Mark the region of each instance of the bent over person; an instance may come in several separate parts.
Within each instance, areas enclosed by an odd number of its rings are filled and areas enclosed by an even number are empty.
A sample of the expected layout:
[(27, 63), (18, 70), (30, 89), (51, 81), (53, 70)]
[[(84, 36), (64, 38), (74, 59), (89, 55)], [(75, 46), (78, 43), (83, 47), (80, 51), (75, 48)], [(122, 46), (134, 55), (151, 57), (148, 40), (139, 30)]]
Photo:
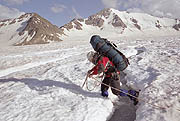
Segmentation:
[[(101, 85), (101, 95), (105, 97), (108, 97), (108, 92), (109, 86), (113, 87), (111, 89), (112, 93), (118, 96), (128, 96), (132, 101), (133, 99), (135, 106), (138, 102), (139, 101), (135, 98), (131, 96), (129, 96), (132, 95), (137, 97), (137, 91), (133, 90), (128, 90), (120, 89), (120, 71), (117, 71), (117, 70), (114, 65), (109, 59), (110, 58), (101, 55), (96, 52), (90, 51), (87, 55), (88, 60), (94, 64), (95, 66), (91, 69), (88, 71), (89, 77), (102, 73), (103, 73), (104, 77), (104, 78)], [(128, 95), (126, 94), (129, 93), (130, 95)]]

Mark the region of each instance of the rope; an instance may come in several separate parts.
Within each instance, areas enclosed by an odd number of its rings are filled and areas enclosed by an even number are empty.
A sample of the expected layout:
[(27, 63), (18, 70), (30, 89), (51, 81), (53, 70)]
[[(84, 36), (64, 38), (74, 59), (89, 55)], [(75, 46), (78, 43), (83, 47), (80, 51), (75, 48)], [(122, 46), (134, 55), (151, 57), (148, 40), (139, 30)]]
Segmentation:
[(88, 91), (93, 91), (96, 87), (100, 85), (100, 83), (97, 83), (97, 81), (94, 82), (94, 86), (91, 90), (88, 86), (88, 80), (86, 83), (86, 87)]
[[(90, 74), (91, 73), (87, 73), (86, 78), (82, 86), (83, 89), (83, 87), (86, 82), (86, 86), (87, 90), (91, 91), (95, 89), (97, 85), (98, 87), (100, 84), (100, 83), (98, 84), (95, 83), (99, 81), (94, 82), (94, 86), (95, 85), (93, 89), (89, 89), (88, 85), (87, 82), (88, 84), (87, 80)], [(101, 83), (103, 79), (103, 78), (105, 74), (104, 70), (103, 73), (103, 74), (101, 78)], [(106, 64), (104, 69), (106, 70), (106, 68), (110, 61), (109, 60)], [(97, 62), (96, 67), (98, 64)]]
[(93, 89), (90, 89), (88, 86), (88, 81), (87, 81), (89, 76), (88, 72), (85, 79), (85, 80), (82, 86), (82, 89), (86, 83), (86, 87), (88, 91), (92, 91), (93, 90), (98, 86), (101, 84), (99, 83), (98, 85), (97, 82), (98, 81), (94, 82), (95, 87), (94, 85)]
[[(117, 88), (111, 86), (99, 81), (99, 80), (94, 77), (90, 77), (95, 80), (99, 83), (99, 86), (101, 84), (109, 87), (113, 89), (123, 93), (132, 97), (138, 100), (140, 100), (148, 104), (157, 109), (160, 109), (165, 110), (169, 108), (167, 107), (165, 107), (157, 105), (147, 102), (144, 100), (140, 98), (136, 97), (135, 96), (128, 93), (124, 92)], [(180, 111), (180, 109), (175, 109), (178, 111)], [(96, 84), (93, 89), (97, 86)], [(87, 83), (87, 79), (86, 82)], [(91, 89), (90, 91), (92, 91)], [(87, 75), (88, 75), (88, 74), (87, 73)], [(87, 85), (88, 84), (86, 84), (86, 85)]]

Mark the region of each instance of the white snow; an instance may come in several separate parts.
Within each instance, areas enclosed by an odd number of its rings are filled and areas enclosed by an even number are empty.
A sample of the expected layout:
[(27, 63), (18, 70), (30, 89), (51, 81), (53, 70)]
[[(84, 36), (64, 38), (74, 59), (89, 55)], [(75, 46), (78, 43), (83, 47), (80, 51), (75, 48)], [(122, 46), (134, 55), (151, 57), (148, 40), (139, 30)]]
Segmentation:
[[(87, 61), (86, 54), (91, 50), (93, 50), (89, 42), (88, 36), (85, 41), (83, 38), (76, 41), (72, 38), (67, 41), (42, 45), (36, 45), (16, 47), (10, 46), (0, 48), (0, 121), (79, 121), (105, 121), (110, 117), (114, 110), (111, 100), (116, 99), (116, 96), (112, 95), (111, 92), (109, 98), (104, 98), (100, 96), (100, 87), (96, 87), (92, 92), (88, 91), (84, 86), (83, 90), (81, 87), (84, 81), (87, 72), (93, 65)], [(140, 97), (140, 102), (137, 107), (136, 117), (136, 121), (179, 121), (180, 117), (180, 72), (180, 36), (167, 36), (169, 37), (133, 38), (123, 38), (125, 39), (114, 38), (115, 42), (120, 50), (129, 58), (131, 65), (126, 69), (128, 84), (137, 89), (141, 89)], [(94, 80), (91, 79), (89, 85), (91, 87)], [(158, 108), (162, 107), (166, 109)]]
[[(175, 24), (175, 20), (164, 18), (159, 18), (144, 14), (138, 13), (134, 13), (120, 12), (111, 8), (113, 12), (101, 28), (88, 25), (82, 22), (82, 30), (77, 30), (74, 28), (69, 31), (65, 29), (65, 35), (61, 36), (57, 33), (61, 39), (66, 41), (56, 43), (52, 43), (43, 45), (17, 46), (6, 46), (23, 41), (26, 37), (28, 42), (34, 35), (28, 36), (28, 32), (25, 32), (21, 37), (17, 34), (25, 27), (26, 22), (31, 16), (27, 16), (23, 21), (10, 24), (11, 20), (6, 22), (7, 25), (0, 28), (0, 113), (0, 121), (74, 121), (106, 121), (112, 114), (114, 110), (112, 101), (118, 98), (111, 93), (108, 99), (107, 99), (100, 96), (100, 87), (97, 87), (91, 92), (86, 89), (81, 87), (84, 81), (87, 72), (93, 65), (87, 61), (86, 55), (89, 51), (93, 50), (89, 42), (90, 37), (95, 34), (98, 34), (112, 41), (118, 45), (119, 50), (123, 52), (129, 59), (131, 64), (125, 71), (127, 74), (128, 85), (129, 85), (136, 89), (141, 89), (140, 97), (140, 102), (137, 107), (136, 117), (136, 121), (179, 121), (180, 119), (180, 65), (180, 38), (179, 33), (180, 32), (168, 27)], [(117, 14), (128, 27), (126, 30), (115, 28), (108, 24), (112, 19), (113, 13)], [(135, 28), (134, 24), (131, 20), (132, 18), (137, 19), (145, 31), (140, 31)], [(162, 27), (159, 31), (155, 24), (157, 19)], [(95, 80), (89, 79), (89, 86), (93, 88)], [(43, 35), (45, 40), (46, 35)]]
[[(71, 40), (72, 38), (77, 40), (79, 40), (75, 38), (81, 38), (81, 40), (86, 40), (95, 34), (100, 35), (106, 38), (114, 40), (118, 38), (126, 38), (133, 37), (131, 38), (138, 37), (148, 37), (171, 36), (175, 36), (180, 35), (180, 31), (176, 31), (172, 26), (175, 26), (173, 25), (177, 24), (177, 20), (168, 18), (160, 18), (156, 17), (143, 13), (129, 13), (125, 11), (121, 11), (117, 10), (111, 8), (110, 10), (112, 11), (109, 16), (110, 17), (106, 18), (102, 16), (102, 18), (104, 21), (103, 25), (100, 27), (89, 25), (85, 24), (85, 22), (79, 22), (83, 25), (81, 26), (82, 30), (78, 30), (73, 27), (73, 28), (69, 30), (65, 29), (64, 30), (65, 35), (61, 36), (60, 39), (65, 40)], [(114, 15), (118, 15), (123, 22), (127, 27), (128, 28), (114, 27), (110, 24), (108, 24), (113, 22), (113, 17)], [(140, 30), (136, 27), (134, 22), (131, 20), (133, 19), (137, 20), (137, 26), (138, 24), (141, 28)], [(160, 28), (156, 27), (157, 22), (161, 27)], [(87, 20), (88, 18), (84, 19)]]
[[(77, 40), (79, 39), (87, 41), (92, 35), (97, 34), (109, 39), (114, 40), (121, 38), (126, 38), (133, 37), (131, 38), (138, 37), (153, 37), (158, 36), (156, 37), (163, 36), (176, 36), (180, 34), (180, 31), (176, 31), (172, 26), (176, 24), (178, 24), (178, 20), (166, 18), (162, 18), (154, 17), (150, 15), (142, 13), (128, 13), (124, 11), (120, 11), (113, 9), (109, 9), (113, 12), (111, 12), (109, 17), (107, 18), (106, 18), (102, 16), (103, 21), (104, 19), (104, 23), (101, 27), (89, 25), (85, 24), (85, 20), (84, 22), (80, 22), (82, 30), (79, 30), (74, 27), (70, 30), (64, 29), (64, 33), (63, 35), (59, 35), (59, 39), (69, 41), (73, 38), (73, 40)], [(35, 33), (31, 36), (28, 35), (28, 32), (24, 32), (23, 35), (19, 35), (19, 31), (20, 33), (26, 26), (28, 21), (32, 15), (28, 14), (27, 15), (21, 18), (14, 19), (15, 23), (13, 23), (13, 19), (5, 22), (0, 22), (0, 42), (1, 46), (13, 45), (16, 44), (21, 43), (26, 40), (26, 41), (30, 41), (36, 33)], [(115, 27), (111, 25), (113, 24), (108, 24), (113, 22), (113, 17), (114, 15), (118, 15), (123, 22), (127, 27), (128, 28)], [(131, 20), (133, 19), (137, 20), (137, 25), (141, 26), (141, 30), (137, 29), (134, 22)], [(156, 23), (157, 24), (161, 26), (161, 28), (156, 27)], [(46, 36), (44, 36), (42, 40), (46, 38)], [(77, 26), (74, 24), (73, 22), (73, 26)], [(49, 42), (52, 40), (48, 40)], [(34, 21), (37, 22), (39, 21)]]
[(14, 19), (15, 21), (15, 23), (11, 24), (12, 21), (13, 23), (13, 19), (6, 22), (5, 21), (6, 25), (4, 25), (1, 27), (0, 28), (0, 45), (3, 46), (12, 45), (16, 43), (19, 43), (20, 41), (24, 41), (25, 38), (28, 37), (28, 34), (26, 33), (20, 36), (19, 33), (20, 32), (26, 27), (28, 19), (29, 20), (31, 16), (32, 15), (28, 15), (26, 16), (21, 20), (23, 21), (18, 22), (19, 18), (18, 19)]

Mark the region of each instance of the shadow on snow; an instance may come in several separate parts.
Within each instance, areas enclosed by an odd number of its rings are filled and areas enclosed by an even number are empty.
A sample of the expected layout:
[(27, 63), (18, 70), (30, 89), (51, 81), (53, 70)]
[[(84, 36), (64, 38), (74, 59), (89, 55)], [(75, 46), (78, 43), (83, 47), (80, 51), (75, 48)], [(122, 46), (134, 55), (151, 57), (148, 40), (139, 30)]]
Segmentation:
[(100, 94), (97, 92), (89, 92), (85, 90), (83, 90), (81, 86), (71, 83), (70, 84), (58, 81), (48, 80), (41, 80), (30, 78), (19, 79), (15, 78), (10, 78), (8, 79), (0, 79), (1, 84), (2, 83), (13, 82), (19, 82), (23, 83), (29, 87), (30, 89), (38, 91), (42, 91), (48, 89), (45, 87), (58, 87), (66, 89), (72, 92), (72, 93), (79, 94), (80, 94), (86, 97), (101, 98)]

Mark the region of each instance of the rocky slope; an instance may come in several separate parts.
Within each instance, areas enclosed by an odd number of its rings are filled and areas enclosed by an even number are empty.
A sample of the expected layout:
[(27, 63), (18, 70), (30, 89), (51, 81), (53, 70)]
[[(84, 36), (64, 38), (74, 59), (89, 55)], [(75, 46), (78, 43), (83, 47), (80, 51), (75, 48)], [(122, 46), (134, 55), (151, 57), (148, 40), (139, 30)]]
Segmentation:
[[(175, 33), (173, 34), (178, 34), (180, 29), (180, 20), (176, 19), (162, 18), (155, 17), (147, 14), (141, 13), (131, 13), (124, 11), (120, 11), (113, 9), (109, 9), (109, 8), (101, 11), (93, 15), (92, 15), (85, 19), (75, 19), (65, 25), (59, 28), (65, 33), (61, 38), (66, 39), (73, 36), (73, 38), (80, 35), (84, 36), (84, 35), (89, 36), (93, 34), (99, 34), (103, 36), (109, 37), (114, 36), (120, 36), (118, 37), (132, 35), (143, 34), (147, 33), (148, 34), (158, 34), (159, 31), (162, 35), (165, 34), (170, 34)], [(82, 34), (79, 33), (83, 33), (83, 35)]]
[(60, 38), (60, 37), (62, 33), (61, 28), (60, 30), (57, 26), (53, 25), (47, 20), (35, 13), (28, 13), (19, 17), (19, 18), (0, 21), (0, 41), (4, 41), (11, 45), (25, 45), (38, 44), (42, 44), (51, 42), (56, 41), (62, 41)]
[(114, 37), (118, 38), (123, 37), (145, 36), (155, 36), (180, 35), (180, 19), (161, 18), (155, 17), (147, 14), (141, 13), (129, 13), (125, 11), (120, 11), (113, 9), (108, 8), (101, 11), (84, 19), (83, 18), (79, 19), (73, 19), (68, 23), (60, 27), (53, 25), (47, 20), (35, 13), (28, 13), (23, 15), (18, 18), (9, 20), (0, 21), (0, 44), (9, 45), (22, 45), (41, 44), (59, 41), (66, 40), (64, 41), (71, 40), (88, 40), (92, 35), (97, 34), (106, 38), (111, 39)]

